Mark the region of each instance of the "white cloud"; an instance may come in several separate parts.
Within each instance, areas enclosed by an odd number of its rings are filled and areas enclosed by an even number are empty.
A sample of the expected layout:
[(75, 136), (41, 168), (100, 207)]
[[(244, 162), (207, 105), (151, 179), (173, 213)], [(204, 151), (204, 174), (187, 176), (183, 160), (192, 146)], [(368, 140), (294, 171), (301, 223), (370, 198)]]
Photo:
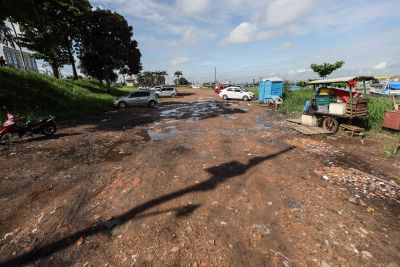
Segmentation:
[(200, 39), (199, 37), (202, 36), (204, 36), (205, 33), (202, 31), (194, 27), (186, 27), (181, 31), (182, 39), (182, 43), (192, 45), (194, 45), (198, 43)]
[(295, 44), (289, 41), (284, 43), (283, 43), (279, 46), (278, 50), (280, 51), (284, 51), (295, 47)]
[(297, 70), (291, 70), (289, 71), (289, 75), (294, 75), (304, 73), (313, 71), (310, 69), (299, 69)]
[(210, 4), (210, 0), (177, 0), (176, 3), (176, 7), (181, 11), (182, 11), (187, 14), (193, 14), (191, 15), (203, 13), (208, 9)]
[(267, 22), (266, 20), (268, 26), (278, 26), (290, 23), (301, 17), (308, 11), (309, 11), (313, 4), (313, 0), (273, 0), (267, 7)]
[(283, 33), (284, 32), (274, 31), (266, 31), (260, 30), (258, 26), (252, 23), (248, 22), (241, 22), (236, 28), (232, 30), (227, 38), (223, 39), (222, 44), (222, 45), (226, 45), (232, 43), (232, 44), (245, 43), (270, 39), (270, 38), (275, 37)]
[(387, 64), (386, 62), (382, 62), (378, 64), (373, 67), (373, 69), (378, 70), (382, 70), (387, 68)]
[(190, 58), (188, 57), (176, 57), (172, 59), (170, 63), (170, 66), (174, 67), (179, 66), (181, 66), (189, 63), (190, 62)]
[(238, 25), (235, 29), (234, 28), (226, 39), (227, 43), (246, 43), (252, 41), (254, 37), (258, 30), (257, 26), (251, 23), (247, 22), (242, 22), (242, 23)]

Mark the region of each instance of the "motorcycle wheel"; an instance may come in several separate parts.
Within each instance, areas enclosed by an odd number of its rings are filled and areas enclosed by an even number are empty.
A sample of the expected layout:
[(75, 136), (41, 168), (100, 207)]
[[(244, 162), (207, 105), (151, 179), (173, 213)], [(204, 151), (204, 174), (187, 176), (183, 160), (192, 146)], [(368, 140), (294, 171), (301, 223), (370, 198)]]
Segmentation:
[(54, 134), (56, 131), (56, 125), (55, 123), (51, 123), (49, 124), (44, 126), (43, 131), (42, 129), (42, 134), (44, 134), (46, 136), (50, 136), (54, 135)]
[(9, 144), (7, 143), (11, 142), (12, 138), (13, 138), (13, 134), (11, 133), (7, 133), (0, 136), (0, 144), (2, 145)]

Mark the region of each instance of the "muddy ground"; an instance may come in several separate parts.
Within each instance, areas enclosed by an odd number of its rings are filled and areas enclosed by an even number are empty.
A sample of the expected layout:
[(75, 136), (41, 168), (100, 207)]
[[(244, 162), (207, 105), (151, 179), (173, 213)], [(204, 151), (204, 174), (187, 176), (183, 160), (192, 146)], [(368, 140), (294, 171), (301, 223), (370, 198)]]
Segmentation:
[(18, 140), (0, 152), (0, 266), (14, 266), (26, 264), (33, 266), (334, 266), (400, 266), (400, 202), (398, 182), (400, 178), (400, 160), (384, 156), (383, 149), (386, 138), (308, 137), (293, 131), (280, 115), (266, 109), (255, 102), (221, 101), (215, 93), (203, 91), (185, 91), (181, 96), (171, 99), (165, 98), (157, 108), (134, 108), (97, 115), (60, 120), (57, 134), (52, 138), (35, 137)]

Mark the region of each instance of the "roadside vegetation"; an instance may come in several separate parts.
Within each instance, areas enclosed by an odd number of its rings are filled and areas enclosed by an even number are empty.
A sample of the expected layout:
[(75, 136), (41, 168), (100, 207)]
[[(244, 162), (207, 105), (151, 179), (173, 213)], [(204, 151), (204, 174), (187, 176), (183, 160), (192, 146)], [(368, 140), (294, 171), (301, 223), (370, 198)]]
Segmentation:
[[(30, 118), (36, 116), (46, 115), (51, 114), (57, 116), (61, 116), (85, 114), (92, 114), (103, 111), (111, 107), (113, 99), (118, 96), (124, 95), (128, 92), (113, 85), (108, 91), (107, 86), (95, 80), (83, 79), (79, 80), (65, 79), (58, 79), (42, 74), (17, 70), (9, 68), (0, 68), (0, 103), (5, 104), (9, 112)], [(5, 119), (4, 110), (1, 106), (1, 121)]]

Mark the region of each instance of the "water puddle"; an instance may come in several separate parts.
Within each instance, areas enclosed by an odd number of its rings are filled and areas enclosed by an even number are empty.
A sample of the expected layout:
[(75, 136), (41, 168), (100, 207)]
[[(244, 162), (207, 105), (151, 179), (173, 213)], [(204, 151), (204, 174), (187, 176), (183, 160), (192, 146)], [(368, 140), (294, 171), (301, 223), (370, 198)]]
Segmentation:
[(182, 132), (184, 131), (180, 131), (174, 128), (169, 131), (163, 132), (164, 131), (159, 131), (147, 130), (147, 132), (151, 140), (155, 141), (159, 141), (167, 138), (176, 136), (176, 135), (184, 133)]
[(266, 122), (267, 116), (265, 115), (257, 115), (256, 118), (256, 125), (252, 127), (252, 129), (257, 130), (265, 130), (270, 129), (270, 127)]

